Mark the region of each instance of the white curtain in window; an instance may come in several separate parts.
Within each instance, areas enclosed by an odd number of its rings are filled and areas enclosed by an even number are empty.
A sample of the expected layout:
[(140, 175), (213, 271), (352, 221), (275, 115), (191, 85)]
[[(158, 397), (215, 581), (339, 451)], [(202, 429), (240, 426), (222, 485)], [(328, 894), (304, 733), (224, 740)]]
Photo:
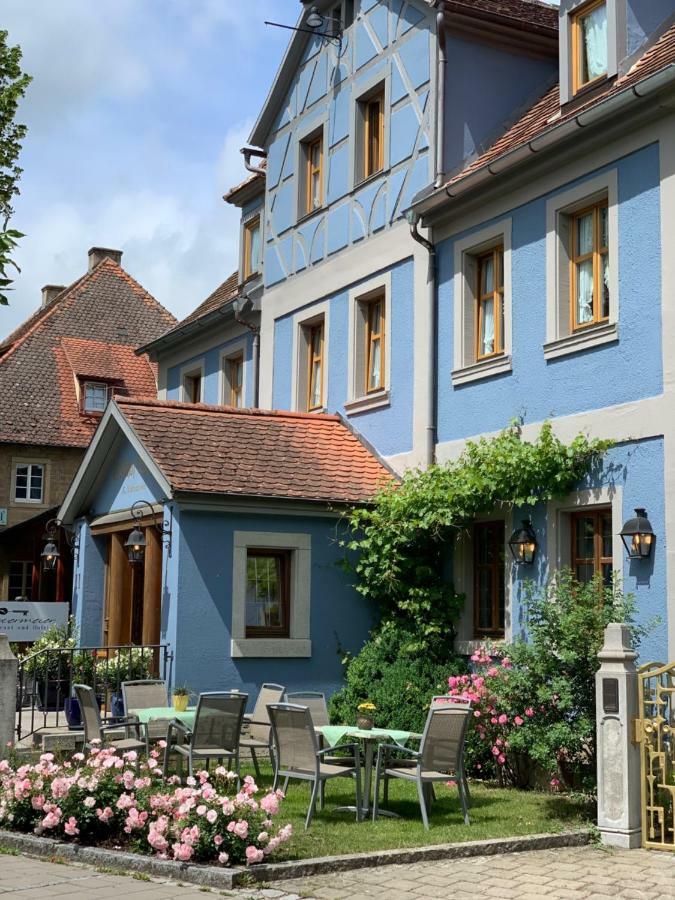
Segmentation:
[(585, 57), (587, 72), (587, 80), (591, 81), (607, 72), (607, 54), (608, 50), (607, 29), (607, 11), (604, 4), (583, 17), (582, 24)]
[(250, 239), (250, 267), (252, 272), (256, 272), (259, 270), (260, 254), (260, 226), (259, 226), (252, 229)]
[(482, 353), (486, 355), (494, 352), (495, 327), (494, 314), (494, 303), (492, 300), (483, 303), (483, 320)]
[(577, 320), (579, 324), (584, 324), (593, 320), (593, 260), (588, 260), (579, 264), (577, 268)]

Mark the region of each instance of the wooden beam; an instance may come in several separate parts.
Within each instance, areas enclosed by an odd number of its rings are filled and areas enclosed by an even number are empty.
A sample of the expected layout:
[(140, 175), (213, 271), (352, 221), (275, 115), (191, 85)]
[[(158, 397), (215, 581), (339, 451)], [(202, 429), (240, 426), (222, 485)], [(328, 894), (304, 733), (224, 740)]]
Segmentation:
[(124, 545), (125, 535), (121, 533), (113, 533), (110, 538), (110, 545), (108, 575), (108, 627), (107, 632), (109, 645), (127, 644), (130, 639), (131, 615), (131, 568)]

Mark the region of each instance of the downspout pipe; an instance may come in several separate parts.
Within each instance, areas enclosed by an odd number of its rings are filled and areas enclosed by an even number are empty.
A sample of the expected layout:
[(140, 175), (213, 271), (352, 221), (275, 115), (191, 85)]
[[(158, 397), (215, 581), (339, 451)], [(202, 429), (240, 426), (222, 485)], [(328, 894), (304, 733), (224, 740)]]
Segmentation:
[(427, 342), (427, 351), (426, 355), (429, 362), (429, 380), (427, 394), (427, 406), (425, 412), (425, 444), (424, 459), (426, 467), (435, 463), (436, 436), (437, 426), (436, 419), (437, 399), (437, 254), (435, 245), (419, 232), (420, 216), (411, 211), (408, 218), (412, 238), (426, 249), (428, 253), (427, 291), (426, 302)]
[(444, 182), (445, 140), (445, 118), (447, 57), (445, 15), (445, 0), (439, 0), (437, 7), (436, 23), (438, 46), (437, 75), (437, 113), (436, 132), (435, 187), (440, 188)]
[(253, 408), (259, 408), (259, 381), (260, 359), (260, 326), (254, 324), (245, 319), (241, 314), (241, 307), (249, 298), (245, 296), (236, 299), (233, 304), (235, 321), (248, 329), (252, 336), (252, 369), (253, 391)]
[(240, 150), (243, 155), (246, 170), (254, 174), (262, 175), (266, 175), (266, 170), (264, 167), (253, 165), (250, 158), (254, 157), (267, 160), (267, 151), (259, 148), (245, 147)]

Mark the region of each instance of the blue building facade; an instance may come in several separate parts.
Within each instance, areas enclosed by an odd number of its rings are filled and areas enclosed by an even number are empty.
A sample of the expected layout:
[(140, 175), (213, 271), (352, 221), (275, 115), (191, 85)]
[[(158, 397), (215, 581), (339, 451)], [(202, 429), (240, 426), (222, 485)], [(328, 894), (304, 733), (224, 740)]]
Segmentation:
[[(250, 177), (225, 197), (241, 210), (240, 271), (177, 328), (147, 348), (159, 366), (159, 400), (291, 411), (301, 417), (335, 413), (395, 472), (457, 458), (468, 440), (493, 434), (519, 418), (525, 438), (535, 437), (546, 420), (565, 441), (582, 432), (616, 442), (603, 461), (567, 498), (527, 510), (488, 510), (452, 547), (452, 578), (466, 600), (456, 645), (467, 654), (487, 638), (509, 640), (523, 634), (523, 581), (542, 583), (561, 567), (571, 567), (580, 579), (619, 572), (643, 623), (659, 618), (641, 650), (650, 659), (675, 657), (675, 487), (675, 418), (672, 413), (675, 366), (672, 360), (675, 208), (675, 118), (671, 113), (675, 2), (563, 0), (559, 9), (521, 0), (477, 5), (431, 0), (344, 0), (316, 5), (325, 18), (320, 36), (296, 31), (244, 152)], [(172, 556), (163, 551), (161, 637), (175, 647), (179, 679), (212, 686), (251, 686), (269, 678), (269, 657), (292, 686), (333, 690), (341, 676), (336, 648), (357, 649), (367, 636), (373, 610), (364, 609), (337, 563), (336, 519), (283, 509), (210, 510), (171, 500)], [(232, 654), (235, 533), (311, 535), (312, 564), (310, 657), (271, 653), (245, 660)], [(103, 557), (93, 535), (81, 541), (74, 602), (84, 631), (94, 639), (102, 614), (88, 573), (99, 579)], [(618, 532), (636, 507), (646, 509), (657, 540), (648, 560), (628, 560)], [(507, 539), (523, 518), (531, 522), (538, 548), (533, 565), (515, 566)], [(88, 496), (99, 518), (120, 514), (131, 505), (91, 482)], [(200, 649), (204, 626), (224, 650), (215, 674)], [(141, 491), (168, 514), (167, 486), (145, 483)], [(578, 35), (593, 32), (592, 46)]]

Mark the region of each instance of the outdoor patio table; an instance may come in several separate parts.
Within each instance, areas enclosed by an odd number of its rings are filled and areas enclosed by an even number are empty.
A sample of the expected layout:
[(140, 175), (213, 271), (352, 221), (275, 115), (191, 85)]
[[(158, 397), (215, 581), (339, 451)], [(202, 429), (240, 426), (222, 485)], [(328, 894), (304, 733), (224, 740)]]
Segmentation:
[(170, 720), (177, 719), (190, 729), (194, 728), (196, 713), (196, 707), (190, 707), (185, 711), (178, 712), (172, 707), (163, 707), (136, 709), (129, 710), (130, 715), (136, 716), (141, 723), (147, 723), (154, 720)]
[[(330, 747), (336, 746), (345, 738), (357, 739), (364, 744), (364, 777), (363, 804), (362, 813), (366, 816), (369, 812), (373, 762), (375, 745), (384, 741), (393, 741), (403, 747), (411, 739), (420, 739), (421, 735), (411, 732), (400, 730), (384, 728), (361, 729), (356, 726), (337, 726), (329, 725), (315, 728), (322, 735), (326, 744)], [(378, 815), (393, 817), (399, 817), (394, 812), (380, 809)], [(355, 812), (355, 807), (342, 807), (348, 809)]]

